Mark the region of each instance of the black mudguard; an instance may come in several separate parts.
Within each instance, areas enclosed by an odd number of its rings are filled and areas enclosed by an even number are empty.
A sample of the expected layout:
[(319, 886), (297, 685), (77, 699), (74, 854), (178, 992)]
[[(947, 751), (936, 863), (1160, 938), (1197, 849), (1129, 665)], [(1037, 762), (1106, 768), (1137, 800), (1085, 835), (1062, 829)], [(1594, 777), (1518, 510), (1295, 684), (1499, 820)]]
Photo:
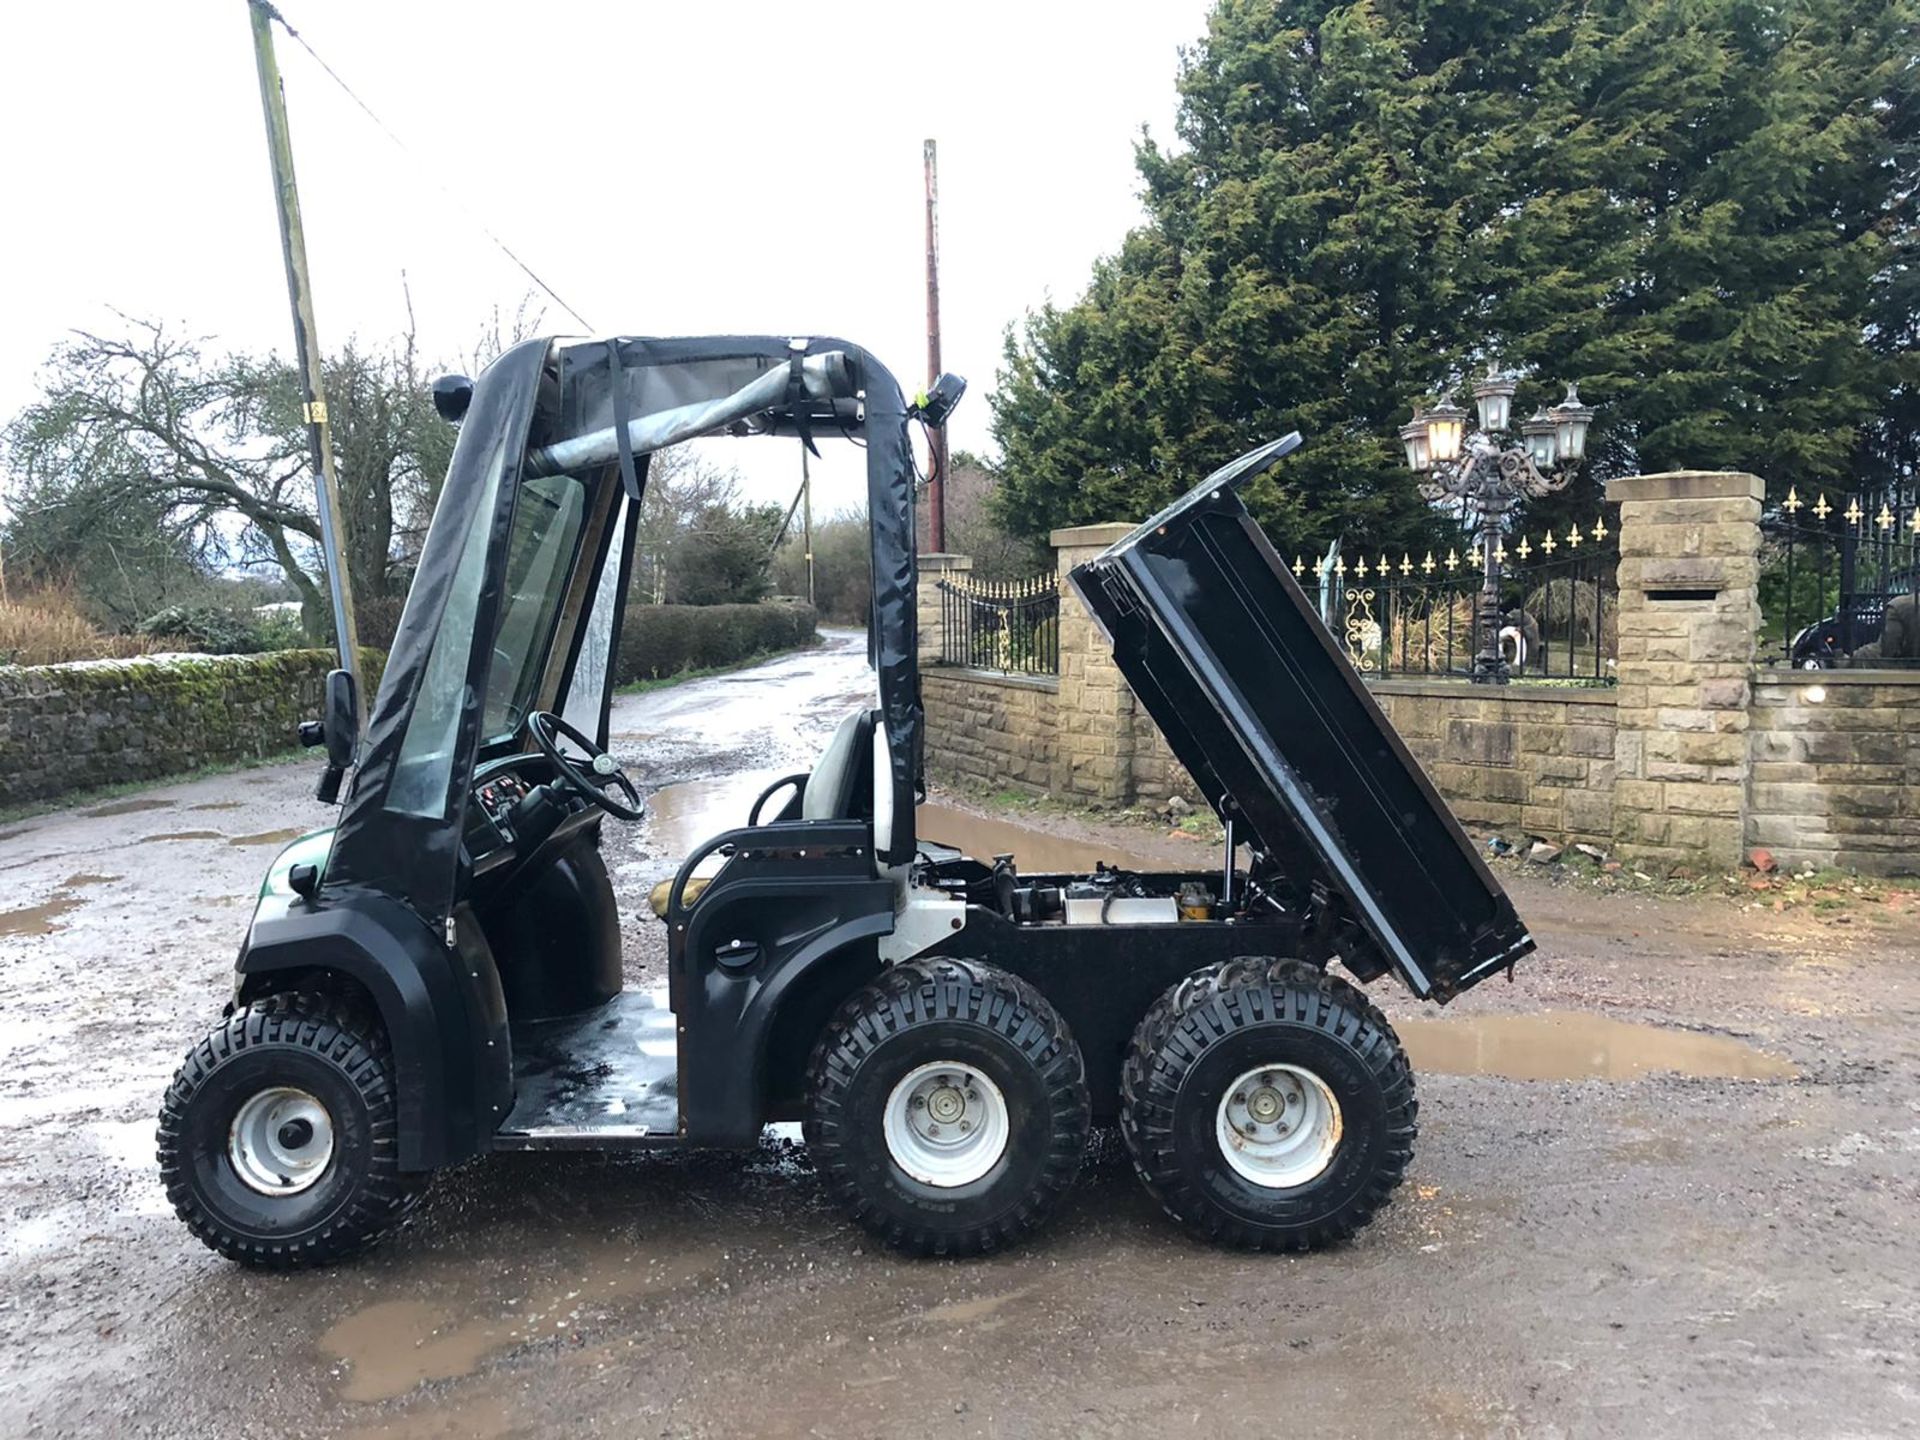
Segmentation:
[(414, 1171), (439, 1168), (477, 1153), (512, 1105), (512, 1066), (503, 993), (489, 947), (464, 906), (455, 914), (458, 944), (453, 948), (408, 909), (388, 896), (356, 886), (328, 887), (321, 903), (272, 894), (263, 896), (237, 964), (241, 1003), (290, 980), (324, 986), (329, 976), (343, 977), (370, 997), (386, 1029), (396, 1072), (401, 1168)]
[[(718, 1146), (752, 1146), (790, 1083), (834, 1005), (880, 969), (874, 943), (894, 927), (894, 886), (874, 873), (870, 827), (858, 821), (798, 821), (732, 831), (712, 839), (684, 863), (669, 904), (671, 999), (680, 1030), (678, 1048), (682, 1135), (689, 1143)], [(681, 899), (686, 881), (706, 854), (731, 846), (735, 855), (690, 908)]]

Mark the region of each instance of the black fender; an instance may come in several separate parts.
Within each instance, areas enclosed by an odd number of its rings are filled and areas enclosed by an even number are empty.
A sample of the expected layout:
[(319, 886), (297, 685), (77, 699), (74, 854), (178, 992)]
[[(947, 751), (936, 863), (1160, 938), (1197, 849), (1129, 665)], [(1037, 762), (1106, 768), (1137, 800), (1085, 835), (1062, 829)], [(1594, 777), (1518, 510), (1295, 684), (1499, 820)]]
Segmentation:
[(738, 846), (732, 858), (692, 906), (683, 905), (681, 893), (701, 855), (688, 857), (669, 907), (671, 985), (679, 1035), (679, 1091), (683, 1137), (692, 1144), (752, 1146), (769, 1116), (776, 1035), (792, 1030), (803, 1059), (819, 1026), (847, 991), (880, 969), (874, 942), (894, 928), (894, 885), (873, 872), (870, 830), (861, 822), (780, 822), (718, 837), (702, 850)]
[(478, 1152), (512, 1105), (512, 1064), (500, 980), (486, 943), (464, 906), (456, 918), (460, 942), (455, 949), (410, 910), (384, 894), (354, 885), (328, 889), (320, 903), (274, 894), (263, 895), (237, 963), (237, 998), (245, 1003), (274, 977), (311, 973), (342, 976), (369, 996), (386, 1030), (396, 1077), (400, 1168), (414, 1171), (441, 1168)]

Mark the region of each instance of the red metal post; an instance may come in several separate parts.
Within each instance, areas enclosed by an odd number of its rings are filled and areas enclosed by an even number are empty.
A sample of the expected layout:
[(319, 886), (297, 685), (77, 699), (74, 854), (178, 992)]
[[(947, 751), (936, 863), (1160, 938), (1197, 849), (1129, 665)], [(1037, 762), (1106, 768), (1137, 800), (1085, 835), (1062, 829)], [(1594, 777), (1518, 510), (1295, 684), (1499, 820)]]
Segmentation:
[[(939, 310), (936, 141), (928, 138), (924, 143), (926, 234), (927, 331), (928, 337), (928, 384), (938, 377), (942, 370)], [(945, 488), (949, 465), (946, 430), (943, 426), (929, 428), (930, 452), (929, 507), (930, 515), (928, 548), (931, 553), (946, 553)]]

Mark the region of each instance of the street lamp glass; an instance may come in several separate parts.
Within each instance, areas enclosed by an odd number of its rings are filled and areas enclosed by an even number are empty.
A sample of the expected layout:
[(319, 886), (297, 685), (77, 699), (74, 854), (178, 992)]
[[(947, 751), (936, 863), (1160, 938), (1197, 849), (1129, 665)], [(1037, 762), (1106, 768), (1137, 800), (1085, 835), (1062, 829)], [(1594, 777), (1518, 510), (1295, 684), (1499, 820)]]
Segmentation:
[(1409, 468), (1417, 472), (1423, 472), (1430, 468), (1427, 418), (1424, 412), (1416, 408), (1410, 423), (1400, 429), (1399, 434), (1405, 447)]
[(1553, 409), (1552, 416), (1557, 431), (1556, 440), (1561, 455), (1571, 461), (1580, 461), (1584, 456), (1586, 436), (1595, 411), (1580, 402), (1575, 384), (1569, 383), (1564, 401)]
[(1461, 451), (1464, 435), (1465, 411), (1445, 400), (1427, 414), (1428, 445), (1431, 462), (1440, 464), (1449, 463), (1457, 459)]
[(1546, 469), (1554, 464), (1557, 451), (1557, 426), (1544, 410), (1538, 410), (1521, 426), (1530, 457), (1536, 468)]
[(1486, 377), (1475, 386), (1474, 391), (1480, 427), (1484, 431), (1504, 431), (1508, 426), (1511, 416), (1511, 399), (1517, 388), (1515, 381), (1499, 377), (1491, 367)]

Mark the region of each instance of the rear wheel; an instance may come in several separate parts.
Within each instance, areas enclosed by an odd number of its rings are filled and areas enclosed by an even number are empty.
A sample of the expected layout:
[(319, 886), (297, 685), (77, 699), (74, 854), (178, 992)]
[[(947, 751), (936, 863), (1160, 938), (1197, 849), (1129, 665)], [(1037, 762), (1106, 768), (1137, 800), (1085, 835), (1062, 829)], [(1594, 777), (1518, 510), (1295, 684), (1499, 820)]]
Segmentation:
[(897, 964), (841, 1007), (815, 1047), (808, 1074), (807, 1144), (825, 1184), (858, 1222), (896, 1248), (925, 1256), (984, 1253), (1019, 1240), (1043, 1222), (1070, 1186), (1080, 1166), (1089, 1126), (1089, 1101), (1080, 1052), (1058, 1015), (1032, 987), (1011, 975), (968, 961), (938, 960)]
[(382, 1029), (331, 998), (292, 993), (272, 996), (238, 1011), (190, 1051), (168, 1089), (160, 1114), (158, 1145), (162, 1180), (176, 1212), (202, 1242), (230, 1259), (258, 1268), (289, 1269), (335, 1261), (366, 1246), (402, 1217), (417, 1192), (418, 1180), (399, 1171), (392, 1067)]
[(1240, 958), (1191, 975), (1158, 1000), (1137, 1029), (1122, 1075), (1121, 1132), (1140, 1176), (1169, 1213), (1215, 1241), (1249, 1248), (1307, 1250), (1343, 1241), (1367, 1223), (1403, 1180), (1417, 1129), (1413, 1078), (1399, 1041), (1384, 1016), (1352, 986), (1300, 962)]

